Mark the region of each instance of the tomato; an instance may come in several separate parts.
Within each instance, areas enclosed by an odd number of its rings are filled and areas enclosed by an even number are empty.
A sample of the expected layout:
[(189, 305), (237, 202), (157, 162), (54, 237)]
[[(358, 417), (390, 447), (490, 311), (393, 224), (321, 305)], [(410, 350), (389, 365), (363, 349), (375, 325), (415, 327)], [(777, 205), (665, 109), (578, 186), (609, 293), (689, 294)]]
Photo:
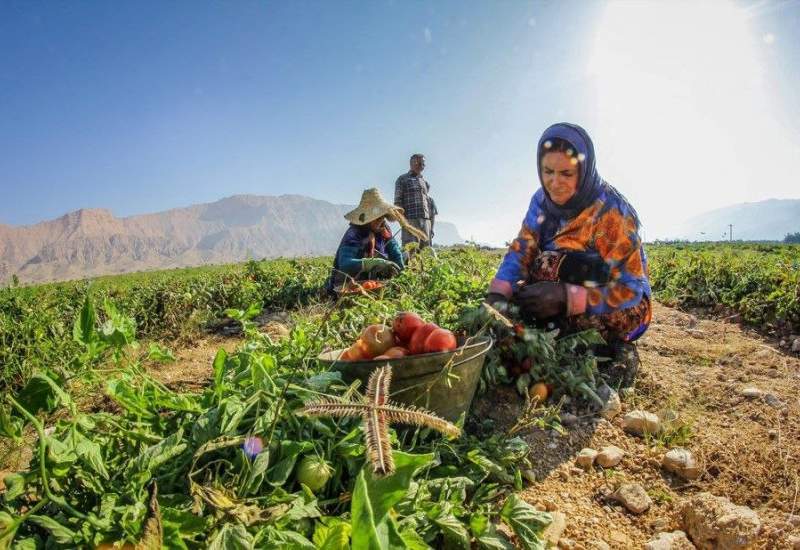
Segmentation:
[(404, 344), (409, 342), (414, 332), (426, 323), (418, 314), (411, 312), (402, 312), (397, 315), (393, 321), (392, 327), (398, 343)]
[(381, 324), (368, 325), (361, 334), (361, 339), (370, 357), (382, 355), (390, 348), (394, 346), (394, 335), (391, 328)]
[(340, 360), (351, 361), (367, 360), (372, 358), (372, 354), (368, 350), (362, 339), (358, 339), (353, 345), (344, 352), (340, 358)]
[(432, 332), (440, 327), (434, 323), (427, 323), (415, 330), (409, 342), (408, 349), (412, 355), (423, 353), (425, 352), (425, 342), (427, 338)]
[(426, 339), (424, 345), (424, 349), (426, 353), (449, 351), (456, 349), (457, 343), (455, 336), (450, 330), (439, 328), (430, 333)]
[(547, 386), (544, 382), (538, 382), (530, 387), (529, 391), (529, 395), (531, 399), (536, 401), (543, 402), (547, 400), (549, 393)]
[(313, 492), (318, 492), (324, 487), (333, 475), (333, 470), (329, 464), (323, 459), (319, 457), (311, 455), (306, 455), (298, 466), (296, 474), (299, 482), (307, 486)]

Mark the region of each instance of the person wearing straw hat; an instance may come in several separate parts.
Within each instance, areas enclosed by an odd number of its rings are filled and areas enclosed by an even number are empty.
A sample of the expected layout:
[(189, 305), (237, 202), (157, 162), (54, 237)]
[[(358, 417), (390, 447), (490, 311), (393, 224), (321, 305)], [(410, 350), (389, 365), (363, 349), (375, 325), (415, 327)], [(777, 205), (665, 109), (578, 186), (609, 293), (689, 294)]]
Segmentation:
[(426, 235), (410, 225), (404, 216), (403, 209), (385, 201), (376, 187), (363, 191), (359, 205), (344, 216), (351, 224), (343, 236), (335, 255), (333, 269), (326, 285), (329, 294), (335, 294), (349, 279), (358, 280), (383, 279), (390, 278), (400, 273), (404, 266), (402, 252), (398, 243), (393, 237), (387, 221), (398, 222), (403, 229), (413, 232), (420, 240), (426, 240)]

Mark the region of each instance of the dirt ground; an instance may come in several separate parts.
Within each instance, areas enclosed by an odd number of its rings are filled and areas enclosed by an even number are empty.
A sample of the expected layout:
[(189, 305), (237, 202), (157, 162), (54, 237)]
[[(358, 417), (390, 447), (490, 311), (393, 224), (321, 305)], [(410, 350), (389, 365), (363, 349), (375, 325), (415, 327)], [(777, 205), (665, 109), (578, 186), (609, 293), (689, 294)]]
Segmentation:
[[(566, 514), (566, 526), (559, 544), (560, 548), (611, 548), (640, 548), (657, 533), (681, 529), (680, 501), (693, 494), (706, 491), (754, 509), (764, 524), (758, 546), (765, 548), (793, 548), (789, 537), (800, 535), (798, 491), (800, 472), (800, 405), (798, 387), (800, 360), (781, 352), (778, 347), (736, 325), (712, 320), (699, 320), (688, 314), (656, 304), (653, 323), (638, 345), (642, 363), (633, 392), (623, 393), (623, 413), (610, 421), (596, 417), (579, 419), (563, 436), (551, 430), (532, 430), (523, 435), (533, 448), (535, 480), (524, 492), (525, 499), (541, 508)], [(671, 419), (672, 432), (682, 427), (683, 441), (678, 441), (698, 459), (703, 473), (696, 481), (686, 481), (664, 471), (660, 464), (670, 440), (647, 441), (622, 431), (622, 415), (633, 409), (645, 410)], [(639, 482), (654, 501), (650, 509), (638, 517), (605, 497), (623, 482)], [(596, 466), (587, 472), (575, 466), (575, 456), (584, 446), (598, 450), (612, 444), (626, 451), (620, 465), (606, 470)], [(513, 423), (523, 404), (512, 389), (504, 388), (487, 397), (492, 407), (478, 405), (496, 420), (499, 427)], [(749, 399), (741, 394), (744, 388), (759, 388), (763, 396)]]

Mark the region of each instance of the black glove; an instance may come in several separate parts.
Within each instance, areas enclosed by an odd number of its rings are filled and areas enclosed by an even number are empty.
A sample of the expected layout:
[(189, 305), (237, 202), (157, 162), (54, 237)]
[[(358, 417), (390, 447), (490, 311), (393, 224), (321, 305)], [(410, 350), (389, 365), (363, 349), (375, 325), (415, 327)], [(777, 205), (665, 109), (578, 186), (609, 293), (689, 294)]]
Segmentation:
[(566, 286), (562, 283), (543, 281), (524, 286), (514, 294), (514, 301), (519, 305), (522, 315), (531, 316), (537, 319), (546, 319), (565, 314), (567, 309), (567, 299)]
[(610, 268), (603, 258), (596, 253), (592, 252), (566, 252), (559, 265), (558, 272), (559, 281), (580, 285), (584, 285), (588, 280), (601, 286), (607, 284), (610, 278)]

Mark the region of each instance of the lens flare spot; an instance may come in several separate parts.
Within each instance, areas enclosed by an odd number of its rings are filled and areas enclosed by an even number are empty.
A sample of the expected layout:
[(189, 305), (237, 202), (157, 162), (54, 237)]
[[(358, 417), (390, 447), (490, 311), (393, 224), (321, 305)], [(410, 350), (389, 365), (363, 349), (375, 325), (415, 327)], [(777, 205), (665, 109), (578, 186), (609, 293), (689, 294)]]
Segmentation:
[(545, 149), (550, 149), (552, 146), (552, 142), (548, 140), (546, 141), (545, 141), (543, 145)]
[(585, 161), (586, 156), (585, 155), (584, 153), (578, 153), (577, 158), (579, 159), (577, 160), (581, 162)]
[(259, 437), (248, 437), (243, 444), (243, 449), (246, 455), (250, 458), (254, 458), (263, 451), (263, 440)]

